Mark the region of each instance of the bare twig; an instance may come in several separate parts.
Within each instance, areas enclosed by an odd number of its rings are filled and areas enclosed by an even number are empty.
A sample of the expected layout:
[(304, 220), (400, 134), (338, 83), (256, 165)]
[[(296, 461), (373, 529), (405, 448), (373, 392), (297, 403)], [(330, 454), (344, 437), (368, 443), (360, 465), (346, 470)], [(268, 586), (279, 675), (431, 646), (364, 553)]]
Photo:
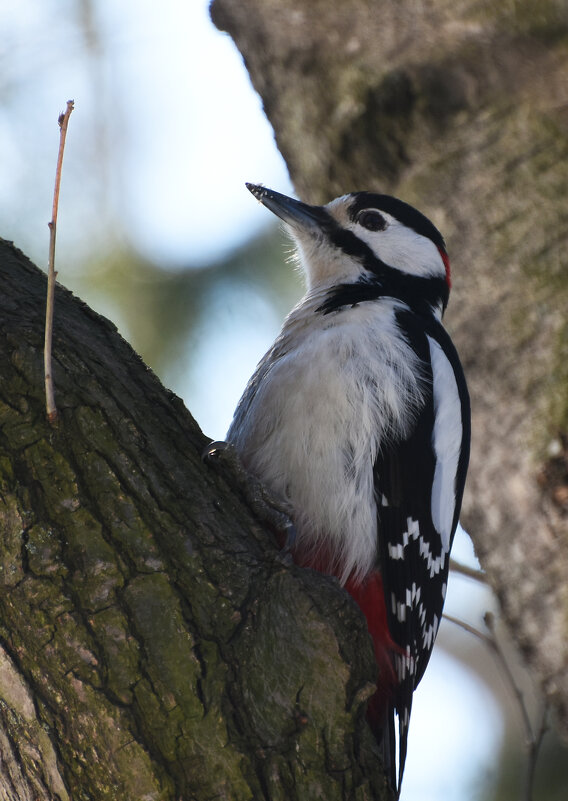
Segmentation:
[(525, 782), (525, 801), (532, 801), (532, 793), (534, 785), (535, 770), (539, 752), (544, 736), (548, 729), (548, 703), (545, 701), (542, 712), (539, 728), (536, 734), (529, 743), (529, 757), (527, 766), (527, 770)]
[(46, 411), (49, 422), (54, 424), (57, 419), (52, 373), (52, 361), (51, 357), (52, 347), (54, 298), (56, 276), (55, 265), (55, 251), (57, 219), (63, 156), (69, 118), (74, 107), (74, 101), (70, 100), (67, 103), (66, 111), (59, 116), (58, 122), (60, 129), (60, 142), (56, 170), (52, 214), (52, 218), (48, 225), (50, 230), (50, 238), (48, 264), (48, 276), (45, 331), (44, 352), (44, 367), (46, 398)]
[(443, 613), (443, 618), (466, 631), (482, 641), (490, 648), (492, 649), (493, 645), (492, 639), (487, 635), (464, 621), (454, 617), (446, 613)]
[(524, 696), (513, 675), (501, 646), (495, 634), (494, 614), (487, 612), (484, 617), (484, 622), (490, 634), (485, 634), (469, 624), (452, 616), (444, 614), (444, 618), (478, 638), (492, 651), (504, 673), (506, 681), (510, 686), (517, 701), (521, 713), (528, 751), (527, 769), (523, 791), (523, 801), (532, 801), (533, 796), (534, 780), (536, 765), (541, 744), (548, 727), (547, 720), (548, 705), (545, 700), (539, 730), (535, 733), (525, 702)]
[(547, 728), (547, 704), (545, 700), (540, 726), (535, 734), (524, 699), (523, 693), (516, 682), (506, 660), (505, 656), (495, 635), (495, 627), (494, 616), (490, 613), (485, 613), (484, 622), (491, 634), (492, 649), (504, 671), (516, 697), (521, 711), (528, 751), (527, 769), (524, 786), (523, 801), (532, 801), (533, 797), (534, 781), (537, 760), (540, 747)]
[(473, 579), (483, 584), (487, 584), (487, 579), (486, 574), (482, 571), (468, 566), (451, 558), (450, 561), (450, 569), (458, 573)]
[(495, 635), (494, 615), (488, 612), (484, 616), (484, 621), (491, 636), (487, 637), (488, 643), (501, 667), (518, 703), (520, 709), (524, 727), (526, 739), (529, 744), (534, 740), (533, 730), (529, 714), (525, 703), (523, 694), (514, 677), (501, 647)]

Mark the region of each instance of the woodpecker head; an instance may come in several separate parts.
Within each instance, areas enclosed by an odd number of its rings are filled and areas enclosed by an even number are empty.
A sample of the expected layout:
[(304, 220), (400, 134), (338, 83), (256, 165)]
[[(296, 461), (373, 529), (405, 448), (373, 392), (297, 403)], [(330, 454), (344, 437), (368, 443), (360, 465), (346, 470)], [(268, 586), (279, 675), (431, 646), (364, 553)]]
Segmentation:
[(329, 287), (336, 298), (324, 312), (340, 307), (340, 295), (352, 299), (357, 297), (355, 286), (367, 297), (395, 297), (417, 311), (442, 314), (447, 304), (451, 284), (449, 262), (443, 237), (427, 217), (407, 203), (391, 196), (366, 192), (351, 193), (338, 198), (323, 206), (311, 206), (261, 186), (247, 183), (247, 187), (256, 198), (287, 224), (297, 244), (300, 258), (306, 274), (308, 289)]

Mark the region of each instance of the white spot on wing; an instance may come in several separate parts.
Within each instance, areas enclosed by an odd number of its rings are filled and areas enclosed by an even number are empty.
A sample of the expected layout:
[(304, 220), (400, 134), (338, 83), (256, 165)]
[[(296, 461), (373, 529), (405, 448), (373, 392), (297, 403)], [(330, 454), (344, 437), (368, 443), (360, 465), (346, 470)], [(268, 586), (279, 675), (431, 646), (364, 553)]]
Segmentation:
[(394, 546), (390, 544), (388, 546), (389, 558), (395, 560), (404, 559), (404, 545), (401, 543)]
[(419, 540), (419, 553), (426, 562), (431, 577), (437, 574), (445, 565), (445, 560), (448, 550), (442, 550), (440, 556), (434, 558), (428, 541), (421, 536), (419, 522), (409, 517), (407, 519), (407, 531), (403, 532), (402, 537), (402, 542), (394, 545), (390, 543), (388, 545), (389, 558), (396, 560), (404, 559), (404, 551), (411, 538), (414, 540)]
[(432, 577), (438, 573), (445, 565), (445, 557), (449, 550), (449, 544), (446, 550), (443, 549), (438, 557), (434, 558), (430, 549), (430, 545), (424, 538), (420, 537), (419, 547), (420, 549), (420, 554), (427, 563), (427, 566), (430, 572), (430, 577)]
[(405, 677), (407, 673), (413, 675), (416, 673), (417, 661), (414, 656), (413, 656), (407, 651), (406, 653), (397, 657), (396, 662), (396, 668), (399, 681), (402, 681)]

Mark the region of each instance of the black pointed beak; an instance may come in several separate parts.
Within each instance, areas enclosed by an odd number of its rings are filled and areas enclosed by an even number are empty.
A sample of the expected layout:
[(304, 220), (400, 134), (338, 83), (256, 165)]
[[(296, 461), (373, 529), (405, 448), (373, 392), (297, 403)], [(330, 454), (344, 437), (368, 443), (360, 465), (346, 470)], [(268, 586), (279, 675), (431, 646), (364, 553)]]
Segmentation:
[(246, 186), (254, 196), (258, 200), (277, 216), (294, 229), (311, 230), (322, 230), (330, 225), (330, 216), (322, 206), (312, 206), (256, 184), (246, 183)]

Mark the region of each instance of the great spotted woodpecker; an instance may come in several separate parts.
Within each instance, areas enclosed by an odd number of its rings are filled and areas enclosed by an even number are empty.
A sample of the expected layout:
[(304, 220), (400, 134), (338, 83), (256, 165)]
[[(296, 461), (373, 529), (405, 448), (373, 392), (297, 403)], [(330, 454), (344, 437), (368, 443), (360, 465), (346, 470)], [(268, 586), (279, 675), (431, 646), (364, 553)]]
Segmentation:
[[(322, 206), (311, 206), (257, 185), (246, 184), (255, 197), (289, 226), (307, 282), (307, 293), (286, 319), (277, 339), (257, 367), (237, 407), (228, 435), (246, 469), (289, 506), (296, 531), (293, 553), (296, 562), (336, 576), (354, 598), (366, 617), (379, 669), (376, 692), (369, 704), (367, 717), (379, 741), (392, 786), (399, 794), (406, 756), (408, 728), (413, 692), (425, 671), (440, 622), (446, 591), (450, 550), (458, 522), (469, 456), (470, 418), (468, 391), (456, 350), (441, 322), (450, 291), (450, 267), (443, 236), (423, 214), (395, 197), (367, 192), (350, 193)], [(394, 713), (398, 715), (398, 771), (396, 753)]]

